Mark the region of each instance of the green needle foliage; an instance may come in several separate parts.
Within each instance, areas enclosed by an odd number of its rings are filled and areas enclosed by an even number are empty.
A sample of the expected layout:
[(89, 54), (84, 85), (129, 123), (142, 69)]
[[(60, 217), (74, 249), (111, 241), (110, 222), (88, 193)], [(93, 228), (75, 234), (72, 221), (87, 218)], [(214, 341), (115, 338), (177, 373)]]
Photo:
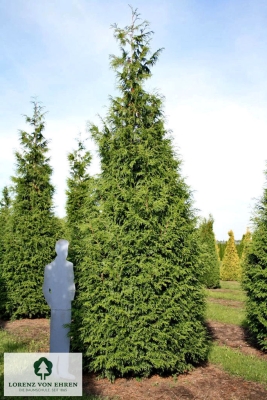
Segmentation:
[(236, 281), (241, 280), (241, 267), (240, 262), (237, 251), (234, 238), (234, 234), (232, 230), (228, 232), (229, 238), (226, 247), (221, 267), (221, 279), (227, 281)]
[(218, 250), (213, 229), (213, 225), (214, 221), (212, 216), (210, 214), (208, 219), (204, 218), (199, 228), (199, 232), (200, 238), (203, 248), (202, 254), (203, 260), (203, 267), (205, 271), (203, 278), (203, 282), (207, 288), (220, 288), (220, 262), (218, 254)]
[(11, 202), (11, 198), (10, 196), (8, 187), (4, 187), (3, 191), (2, 192), (2, 198), (0, 204), (0, 228), (1, 232), (0, 241), (0, 265), (2, 265), (5, 252), (5, 239), (8, 223), (10, 212)]
[(55, 242), (61, 235), (59, 223), (52, 212), (52, 198), (54, 189), (50, 182), (52, 171), (47, 156), (48, 144), (43, 135), (45, 124), (41, 106), (35, 101), (33, 101), (33, 117), (26, 117), (26, 121), (33, 129), (32, 133), (20, 131), (21, 152), (16, 152), (16, 176), (12, 178), (14, 185), (14, 199), (10, 215), (6, 240), (6, 247), (2, 266), (4, 279), (7, 291), (7, 301), (5, 305), (5, 316), (14, 318), (25, 317), (38, 317), (46, 315), (49, 309), (42, 293), (42, 287), (45, 265), (51, 261), (55, 254)]
[[(246, 310), (246, 315), (249, 329), (254, 336), (258, 344), (263, 350), (267, 350), (267, 188), (265, 187), (263, 195), (256, 207), (256, 212), (253, 218), (254, 226), (252, 240), (247, 246), (247, 249), (243, 248), (246, 254), (243, 260), (243, 287), (245, 290), (247, 295)], [(265, 171), (265, 175), (267, 176), (267, 171)]]
[(222, 262), (224, 255), (227, 242), (221, 241), (217, 241), (217, 244), (219, 252), (219, 257)]
[(151, 32), (147, 30), (148, 22), (137, 24), (138, 14), (133, 10), (131, 25), (122, 30), (114, 25), (114, 34), (120, 45), (121, 57), (111, 56), (111, 65), (117, 73), (118, 85), (121, 95), (112, 99), (109, 111), (101, 129), (94, 125), (90, 125), (90, 131), (99, 147), (102, 171), (97, 187), (99, 212), (92, 213), (92, 208), (88, 207), (85, 225), (89, 233), (82, 242), (85, 254), (80, 266), (81, 272), (74, 308), (72, 330), (73, 348), (83, 352), (87, 360), (87, 368), (111, 379), (124, 375), (149, 376), (152, 372), (165, 373), (181, 373), (190, 369), (192, 365), (206, 359), (208, 350), (206, 330), (204, 326), (205, 310), (204, 290), (201, 283), (202, 271), (199, 260), (200, 248), (190, 190), (180, 175), (180, 163), (172, 149), (171, 140), (166, 137), (162, 107), (162, 97), (144, 91), (144, 83), (151, 75), (151, 68), (158, 59), (161, 49), (149, 56)]
[(244, 268), (247, 261), (247, 257), (249, 253), (250, 246), (252, 242), (252, 235), (248, 228), (245, 234), (243, 235), (242, 240), (242, 248), (241, 265), (243, 271), (243, 266)]
[(81, 247), (81, 241), (84, 236), (88, 235), (87, 229), (84, 229), (84, 221), (87, 216), (88, 218), (88, 208), (91, 209), (96, 208), (96, 201), (94, 201), (95, 188), (97, 180), (89, 175), (88, 170), (92, 158), (90, 152), (86, 150), (85, 142), (79, 136), (77, 139), (77, 149), (68, 154), (68, 158), (70, 167), (70, 176), (67, 181), (67, 185), (68, 189), (66, 193), (67, 197), (66, 209), (67, 213), (66, 225), (67, 229), (67, 235), (70, 242), (69, 253), (69, 259), (74, 263), (76, 280), (80, 280), (78, 278), (80, 259), (82, 258), (81, 251), (83, 250)]
[(2, 194), (2, 198), (0, 204), (0, 230), (1, 234), (0, 239), (0, 285), (1, 289), (0, 294), (0, 316), (5, 312), (5, 305), (7, 301), (7, 294), (5, 282), (3, 278), (3, 262), (7, 246), (6, 239), (8, 234), (9, 220), (11, 209), (11, 199), (8, 188), (4, 187)]

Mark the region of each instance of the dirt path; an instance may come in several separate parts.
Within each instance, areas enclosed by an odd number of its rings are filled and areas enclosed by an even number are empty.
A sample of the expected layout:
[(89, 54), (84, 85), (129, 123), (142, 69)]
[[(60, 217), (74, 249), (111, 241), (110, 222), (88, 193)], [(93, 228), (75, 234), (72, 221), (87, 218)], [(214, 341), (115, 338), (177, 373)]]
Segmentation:
[(213, 298), (209, 298), (209, 302), (215, 303), (230, 307), (239, 308), (243, 308), (244, 306), (244, 302), (236, 300), (220, 299)]
[[(267, 389), (262, 385), (257, 383), (244, 381), (243, 379), (231, 376), (226, 373), (214, 365), (206, 365), (208, 366), (196, 368), (192, 373), (180, 375), (176, 381), (171, 377), (164, 378), (156, 376), (138, 381), (135, 379), (117, 379), (114, 384), (110, 383), (107, 379), (99, 379), (93, 374), (84, 374), (83, 381), (84, 391), (89, 394), (108, 396), (122, 400), (183, 400), (187, 399), (192, 400), (267, 400)], [(38, 341), (41, 345), (40, 351), (49, 352), (49, 320), (45, 319), (25, 319), (11, 322), (0, 321), (0, 327), (16, 336), (27, 343), (29, 343), (33, 340)], [(230, 347), (239, 349), (247, 354), (252, 354), (263, 359), (267, 359), (267, 355), (252, 347), (246, 341), (246, 336), (241, 327), (233, 325), (209, 321), (208, 326), (215, 340), (220, 344), (225, 344)]]
[(249, 337), (248, 332), (241, 327), (236, 325), (221, 323), (220, 322), (208, 321), (208, 325), (212, 334), (214, 340), (215, 340), (221, 345), (226, 345), (232, 348), (235, 348), (244, 353), (248, 355), (252, 355), (264, 360), (267, 361), (267, 354), (251, 346), (251, 341)]
[(113, 385), (105, 379), (100, 380), (96, 380), (94, 376), (89, 376), (85, 377), (84, 382), (85, 389), (87, 393), (97, 394), (107, 396), (116, 396), (121, 400), (144, 400), (148, 399), (159, 400), (183, 400), (187, 399), (194, 400), (267, 400), (267, 392), (262, 385), (251, 382), (247, 382), (240, 378), (236, 378), (231, 376), (214, 366), (211, 365), (203, 368), (198, 368), (191, 373), (179, 376), (176, 383), (173, 378), (162, 378), (158, 376), (154, 376), (149, 379), (145, 379), (140, 382), (135, 380), (117, 379)]

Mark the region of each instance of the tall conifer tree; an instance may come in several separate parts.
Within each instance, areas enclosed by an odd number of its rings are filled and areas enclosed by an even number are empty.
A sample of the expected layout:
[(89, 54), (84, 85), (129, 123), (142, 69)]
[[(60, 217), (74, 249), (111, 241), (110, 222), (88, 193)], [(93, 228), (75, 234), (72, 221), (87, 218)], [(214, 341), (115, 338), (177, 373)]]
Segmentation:
[(173, 152), (170, 139), (166, 137), (162, 107), (162, 99), (157, 93), (151, 94), (145, 91), (144, 82), (151, 77), (151, 68), (158, 59), (161, 49), (150, 55), (150, 33), (147, 21), (137, 24), (138, 14), (133, 10), (131, 24), (124, 29), (114, 25), (114, 33), (122, 52), (121, 56), (111, 56), (111, 66), (116, 70), (121, 95), (112, 99), (107, 118), (102, 120), (102, 130), (92, 124), (89, 130), (99, 146), (102, 171), (98, 186), (100, 212), (95, 218), (91, 218), (91, 210), (86, 222), (90, 233), (82, 243), (87, 252), (81, 264), (81, 277), (75, 303), (73, 330), (76, 334), (72, 347), (83, 351), (87, 359), (88, 368), (112, 379), (127, 374), (148, 375), (156, 371), (160, 373), (181, 373), (190, 369), (192, 365), (206, 358), (208, 347), (204, 324), (205, 302), (201, 279), (202, 272), (199, 261), (200, 247), (197, 235), (196, 220), (192, 204), (191, 192), (181, 176), (180, 167), (181, 162)]
[(219, 258), (217, 245), (214, 234), (213, 229), (213, 225), (214, 221), (212, 216), (210, 215), (208, 219), (204, 218), (199, 228), (200, 239), (203, 247), (203, 267), (205, 271), (203, 278), (203, 282), (207, 288), (220, 288), (220, 262)]
[[(267, 351), (267, 189), (265, 186), (263, 195), (256, 206), (255, 214), (252, 220), (254, 224), (252, 238), (245, 251), (245, 257), (242, 262), (243, 270), (243, 287), (245, 290), (247, 295), (246, 308), (246, 317), (250, 332), (252, 333), (258, 344), (263, 350)], [(267, 179), (267, 171), (264, 172)], [(249, 241), (249, 237), (247, 237), (247, 244)]]
[(240, 259), (239, 259), (236, 247), (234, 238), (234, 234), (232, 230), (231, 229), (228, 233), (229, 237), (226, 247), (221, 267), (221, 279), (227, 281), (227, 280), (232, 281), (236, 281), (241, 280), (241, 270)]
[(43, 132), (45, 128), (44, 115), (42, 108), (38, 102), (33, 101), (33, 117), (26, 116), (26, 122), (34, 129), (31, 133), (20, 131), (20, 137), (21, 151), (16, 151), (16, 175), (12, 179), (14, 183), (14, 197), (8, 235), (8, 247), (5, 252), (3, 266), (3, 275), (6, 285), (8, 301), (6, 303), (6, 315), (13, 318), (24, 317), (34, 317), (46, 315), (49, 309), (42, 293), (42, 288), (45, 266), (55, 254), (55, 242), (61, 235), (59, 224), (53, 213), (52, 197), (54, 189), (50, 181), (52, 170), (47, 157), (48, 147), (48, 142), (45, 138)]

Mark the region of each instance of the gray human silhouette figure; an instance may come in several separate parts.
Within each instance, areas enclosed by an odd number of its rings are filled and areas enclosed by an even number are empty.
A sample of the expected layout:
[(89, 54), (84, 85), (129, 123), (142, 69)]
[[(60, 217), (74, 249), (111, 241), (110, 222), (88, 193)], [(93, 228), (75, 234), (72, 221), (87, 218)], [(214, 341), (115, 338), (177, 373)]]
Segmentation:
[[(70, 343), (70, 339), (68, 335), (69, 329), (63, 326), (71, 323), (71, 302), (74, 298), (75, 292), (74, 276), (72, 263), (66, 260), (68, 253), (68, 248), (69, 242), (61, 238), (56, 244), (55, 249), (58, 256), (50, 264), (46, 265), (44, 276), (43, 293), (46, 300), (51, 309), (50, 332), (50, 353), (69, 353)], [(59, 375), (63, 377), (72, 379), (74, 377), (67, 373), (68, 365), (68, 356), (62, 356), (58, 362)]]

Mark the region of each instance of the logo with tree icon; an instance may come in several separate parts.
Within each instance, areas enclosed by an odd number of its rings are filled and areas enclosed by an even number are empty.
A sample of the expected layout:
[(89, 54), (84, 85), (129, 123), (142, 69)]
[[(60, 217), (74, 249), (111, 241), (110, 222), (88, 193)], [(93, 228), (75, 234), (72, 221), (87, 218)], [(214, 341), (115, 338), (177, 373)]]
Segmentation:
[(46, 380), (46, 376), (48, 376), (52, 373), (52, 369), (53, 365), (52, 362), (45, 358), (46, 357), (41, 357), (40, 359), (33, 364), (34, 368), (34, 371), (36, 375), (41, 377), (41, 380)]

